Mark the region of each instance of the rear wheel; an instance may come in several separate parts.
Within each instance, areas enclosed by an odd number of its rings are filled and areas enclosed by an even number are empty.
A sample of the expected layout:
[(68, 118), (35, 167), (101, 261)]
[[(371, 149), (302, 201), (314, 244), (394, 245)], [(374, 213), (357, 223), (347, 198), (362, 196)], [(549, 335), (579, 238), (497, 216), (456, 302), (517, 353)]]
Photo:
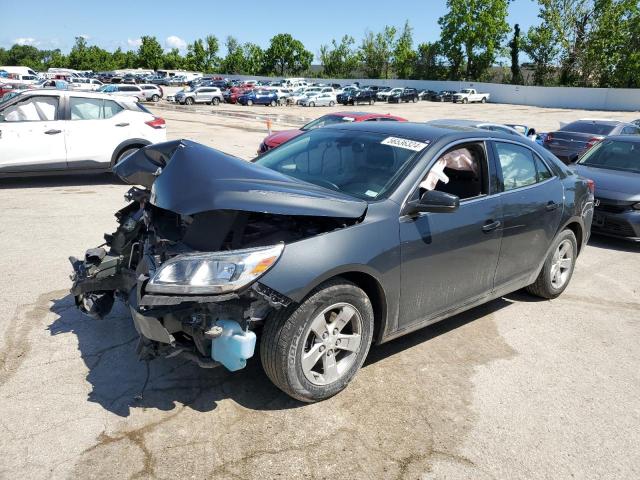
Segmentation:
[(412, 101), (414, 102), (412, 103), (416, 103), (418, 100), (417, 96), (416, 98), (415, 96)]
[(277, 105), (277, 101), (276, 100), (272, 100), (270, 103), (270, 106), (275, 107)]
[(335, 103), (334, 101), (330, 101), (329, 104), (330, 107), (332, 107), (336, 104)]
[(275, 385), (290, 396), (305, 402), (312, 402), (329, 398), (344, 389), (362, 365), (368, 352), (373, 334), (373, 311), (369, 298), (359, 287), (345, 280), (332, 280), (316, 288), (300, 305), (281, 310), (267, 320), (261, 340), (260, 353), (264, 370)]
[(247, 100), (246, 104), (247, 106), (251, 106), (253, 105), (253, 101), (249, 99), (250, 100)]
[(155, 94), (153, 96), (152, 94), (151, 100), (154, 102), (158, 102), (160, 99), (159, 95)]
[(573, 273), (577, 254), (577, 242), (573, 231), (568, 229), (561, 232), (555, 240), (552, 248), (535, 282), (526, 288), (528, 292), (536, 296), (548, 299), (556, 298), (565, 290), (568, 285)]
[(315, 102), (311, 101), (313, 102), (309, 102), (308, 105), (310, 107), (315, 107)]
[(123, 160), (127, 157), (133, 154), (138, 151), (141, 147), (129, 147), (119, 153), (112, 165), (112, 168)]
[(486, 103), (486, 97), (483, 97), (481, 100), (482, 105), (483, 104)]

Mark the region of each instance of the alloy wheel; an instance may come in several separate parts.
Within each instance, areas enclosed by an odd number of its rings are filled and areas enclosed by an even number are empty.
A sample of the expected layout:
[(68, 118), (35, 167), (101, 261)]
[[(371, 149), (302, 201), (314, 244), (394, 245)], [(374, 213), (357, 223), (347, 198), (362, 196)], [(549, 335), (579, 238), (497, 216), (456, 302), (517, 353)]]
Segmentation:
[(308, 381), (316, 385), (326, 385), (334, 382), (341, 378), (351, 367), (356, 360), (362, 341), (362, 316), (353, 305), (346, 303), (337, 303), (325, 309), (312, 320), (304, 345), (301, 362), (303, 372)]
[(550, 270), (551, 284), (556, 289), (562, 288), (568, 280), (570, 275), (573, 262), (573, 245), (569, 240), (565, 240), (560, 243), (553, 256)]

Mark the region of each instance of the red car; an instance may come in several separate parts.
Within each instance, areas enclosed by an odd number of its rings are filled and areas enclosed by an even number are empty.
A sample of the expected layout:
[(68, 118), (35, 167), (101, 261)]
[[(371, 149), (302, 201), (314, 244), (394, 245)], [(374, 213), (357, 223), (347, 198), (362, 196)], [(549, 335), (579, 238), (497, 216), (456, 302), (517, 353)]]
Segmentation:
[(244, 87), (233, 87), (223, 93), (224, 102), (233, 104), (237, 103), (239, 97), (244, 94), (249, 92), (254, 88)]
[(259, 155), (263, 153), (279, 146), (283, 143), (304, 133), (307, 131), (333, 124), (348, 122), (379, 121), (395, 121), (406, 122), (407, 120), (401, 117), (385, 114), (366, 112), (352, 112), (338, 112), (325, 115), (314, 120), (299, 129), (288, 130), (276, 132), (266, 137), (260, 145), (258, 151)]

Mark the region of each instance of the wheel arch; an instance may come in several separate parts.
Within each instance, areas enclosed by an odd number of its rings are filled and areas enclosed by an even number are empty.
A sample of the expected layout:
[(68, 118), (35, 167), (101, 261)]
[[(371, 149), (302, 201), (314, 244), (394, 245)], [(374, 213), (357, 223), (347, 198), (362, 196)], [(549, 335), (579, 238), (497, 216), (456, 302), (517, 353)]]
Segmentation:
[(119, 144), (114, 150), (110, 163), (111, 167), (113, 167), (119, 156), (126, 150), (130, 148), (142, 148), (146, 146), (151, 145), (151, 142), (145, 139), (137, 138), (133, 138), (124, 141)]

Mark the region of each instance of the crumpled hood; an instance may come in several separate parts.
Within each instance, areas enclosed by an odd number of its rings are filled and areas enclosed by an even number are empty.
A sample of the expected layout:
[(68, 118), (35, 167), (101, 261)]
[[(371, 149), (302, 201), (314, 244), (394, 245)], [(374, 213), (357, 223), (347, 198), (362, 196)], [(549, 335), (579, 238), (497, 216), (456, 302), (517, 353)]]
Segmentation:
[(367, 202), (301, 181), (269, 169), (226, 154), (222, 152), (188, 140), (177, 140), (145, 147), (114, 166), (114, 173), (127, 183), (138, 184), (151, 189), (151, 203), (156, 206), (183, 215), (189, 215), (212, 210), (236, 210), (274, 214), (350, 218), (359, 218), (366, 212)]

